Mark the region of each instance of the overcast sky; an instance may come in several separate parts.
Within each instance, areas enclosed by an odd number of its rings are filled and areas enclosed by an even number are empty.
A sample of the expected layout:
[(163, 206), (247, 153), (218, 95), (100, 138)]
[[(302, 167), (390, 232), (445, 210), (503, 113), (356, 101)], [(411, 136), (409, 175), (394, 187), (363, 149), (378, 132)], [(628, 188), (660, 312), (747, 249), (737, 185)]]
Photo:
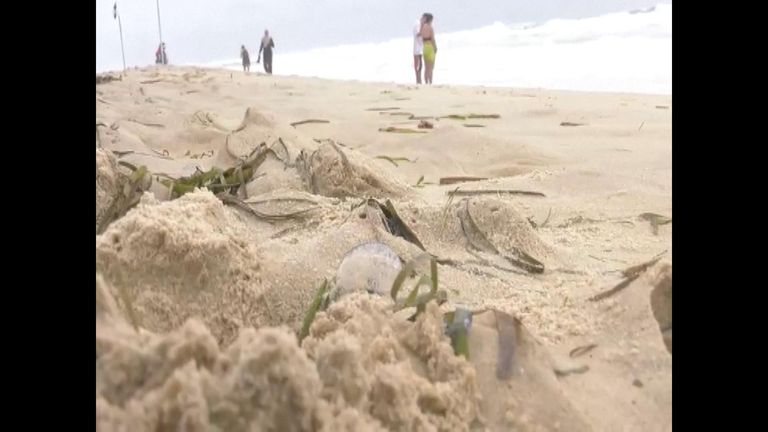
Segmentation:
[[(265, 28), (270, 29), (276, 44), (276, 53), (359, 42), (377, 42), (410, 35), (411, 26), (423, 12), (430, 11), (435, 17), (435, 29), (440, 32), (474, 29), (498, 21), (506, 23), (540, 22), (555, 18), (581, 18), (671, 3), (671, 0), (272, 0), (159, 0), (163, 36), (171, 63), (202, 63), (238, 57), (240, 44), (245, 44), (254, 54), (258, 49), (258, 42)], [(157, 0), (120, 0), (117, 5), (122, 22), (127, 67), (154, 63), (154, 53), (159, 41), (157, 13)], [(122, 65), (118, 22), (113, 17), (114, 0), (96, 0), (96, 71), (120, 69)]]

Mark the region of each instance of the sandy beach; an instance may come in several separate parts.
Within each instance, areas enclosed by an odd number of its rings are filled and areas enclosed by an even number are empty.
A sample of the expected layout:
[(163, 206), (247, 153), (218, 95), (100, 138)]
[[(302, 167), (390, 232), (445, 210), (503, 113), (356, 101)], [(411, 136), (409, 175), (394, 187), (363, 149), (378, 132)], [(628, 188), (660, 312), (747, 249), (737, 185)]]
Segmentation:
[[(337, 81), (196, 68), (166, 67), (128, 70), (120, 79), (96, 85), (97, 158), (96, 211), (97, 326), (97, 430), (518, 430), (671, 431), (672, 96), (666, 95), (591, 93), (535, 89), (407, 85)], [(342, 281), (338, 269), (349, 250), (367, 242), (383, 243), (404, 262), (414, 260), (429, 273), (425, 253), (434, 257), (446, 303), (430, 302), (416, 320), (407, 320), (415, 308), (397, 311), (390, 296), (365, 293), (366, 275), (348, 277), (361, 283), (317, 315), (302, 342), (296, 336), (322, 281)], [(207, 189), (173, 194), (183, 177), (236, 167), (258, 154), (262, 158), (235, 189), (238, 203), (226, 202)], [(458, 308), (474, 311), (467, 359), (456, 355), (444, 330), (443, 314)], [(515, 328), (509, 375), (502, 373), (502, 338), (508, 328)], [(115, 219), (116, 199), (138, 189), (140, 202)], [(386, 200), (418, 241), (392, 226)], [(141, 166), (149, 173), (131, 184)]]

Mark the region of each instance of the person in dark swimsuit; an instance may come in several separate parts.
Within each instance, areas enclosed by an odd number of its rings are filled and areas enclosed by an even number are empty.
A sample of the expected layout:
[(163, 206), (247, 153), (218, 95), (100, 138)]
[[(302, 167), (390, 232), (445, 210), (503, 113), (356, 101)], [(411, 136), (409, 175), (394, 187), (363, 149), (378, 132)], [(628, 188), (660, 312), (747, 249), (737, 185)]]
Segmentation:
[(423, 56), (425, 65), (424, 78), (424, 82), (427, 84), (432, 84), (432, 78), (437, 51), (437, 47), (435, 39), (434, 29), (432, 25), (433, 21), (433, 15), (429, 13), (425, 13), (423, 17), (423, 21), (420, 33), (423, 41)]
[(264, 54), (264, 64), (263, 64), (265, 72), (272, 75), (272, 58), (273, 54), (272, 50), (275, 46), (274, 42), (272, 38), (269, 34), (268, 30), (265, 30), (264, 35), (262, 39), (257, 60), (259, 64), (261, 57), (262, 50)]

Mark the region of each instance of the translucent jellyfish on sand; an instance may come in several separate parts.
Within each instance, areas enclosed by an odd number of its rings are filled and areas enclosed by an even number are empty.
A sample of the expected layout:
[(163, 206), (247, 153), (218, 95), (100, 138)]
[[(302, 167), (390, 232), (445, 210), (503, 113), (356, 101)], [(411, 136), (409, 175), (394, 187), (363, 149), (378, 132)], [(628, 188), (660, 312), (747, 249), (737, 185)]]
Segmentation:
[(337, 270), (335, 278), (335, 289), (331, 296), (331, 300), (336, 300), (345, 295), (355, 292), (366, 292), (384, 296), (388, 295), (394, 281), (402, 267), (402, 263), (398, 255), (388, 245), (378, 242), (369, 242), (358, 245), (345, 254)]

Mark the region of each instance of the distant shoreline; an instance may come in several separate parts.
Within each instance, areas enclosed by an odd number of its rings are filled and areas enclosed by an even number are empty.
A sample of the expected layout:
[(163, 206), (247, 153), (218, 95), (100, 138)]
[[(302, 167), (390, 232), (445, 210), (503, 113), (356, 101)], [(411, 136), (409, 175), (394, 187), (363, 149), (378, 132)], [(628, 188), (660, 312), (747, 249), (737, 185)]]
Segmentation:
[[(472, 89), (486, 89), (528, 92), (533, 91), (550, 91), (580, 94), (586, 94), (595, 93), (609, 95), (667, 96), (671, 97), (672, 93), (637, 92), (627, 91), (583, 90), (565, 89), (559, 88), (489, 85), (448, 84), (435, 84), (434, 87), (441, 88)], [(313, 76), (273, 74), (271, 78), (276, 79), (286, 79), (317, 80), (329, 82), (371, 84), (383, 85), (416, 86), (416, 83), (405, 83), (390, 81), (381, 81), (350, 79), (338, 79)], [(224, 67), (181, 65), (177, 66), (173, 65), (163, 66), (148, 65), (141, 67), (137, 66), (128, 68), (127, 73), (140, 73), (155, 69), (176, 70), (204, 70), (214, 72), (227, 72), (243, 74), (242, 70), (229, 69)], [(97, 77), (108, 75), (120, 75), (123, 71), (117, 70), (96, 72)], [(252, 71), (250, 75), (268, 78), (271, 77), (258, 71)]]

